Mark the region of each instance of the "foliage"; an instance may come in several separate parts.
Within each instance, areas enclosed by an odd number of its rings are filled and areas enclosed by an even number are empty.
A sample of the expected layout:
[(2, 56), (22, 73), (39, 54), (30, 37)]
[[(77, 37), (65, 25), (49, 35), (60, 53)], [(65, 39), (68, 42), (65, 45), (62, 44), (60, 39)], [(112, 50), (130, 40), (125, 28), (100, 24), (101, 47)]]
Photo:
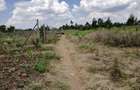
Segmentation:
[(47, 70), (51, 60), (56, 59), (57, 59), (57, 60), (61, 58), (59, 57), (53, 52), (46, 52), (46, 53), (42, 55), (38, 58), (37, 59), (37, 63), (35, 65), (35, 70), (41, 73), (43, 73)]
[(100, 32), (96, 32), (95, 35), (94, 40), (98, 42), (101, 42), (108, 45), (122, 47), (140, 47), (140, 32), (135, 31), (137, 32), (125, 31), (104, 31)]
[(138, 24), (137, 18), (132, 14), (131, 14), (126, 23), (128, 25), (134, 25)]
[(111, 80), (115, 81), (114, 82), (122, 80), (120, 79), (124, 77), (123, 76), (122, 73), (119, 67), (119, 63), (118, 60), (114, 60), (114, 64), (113, 65), (111, 73), (110, 71)]
[(67, 32), (74, 36), (79, 37), (80, 37), (80, 38), (85, 36), (91, 32), (93, 32), (93, 30), (84, 31), (72, 30)]
[(75, 23), (75, 25), (73, 21), (70, 22), (70, 25), (67, 24), (60, 27), (59, 29), (62, 30), (69, 30), (74, 29), (78, 30), (76, 29), (81, 30), (88, 30), (98, 28), (102, 28), (100, 27), (104, 28), (111, 29), (109, 28), (116, 27), (128, 26), (139, 25), (140, 24), (140, 20), (136, 19), (138, 18), (136, 17), (132, 14), (131, 14), (127, 21), (124, 23), (118, 22), (114, 22), (114, 24), (109, 16), (107, 19), (108, 20), (101, 19), (103, 18), (100, 18), (96, 19), (98, 18), (93, 18), (91, 23), (87, 22), (86, 23), (82, 25), (83, 24), (79, 24)]
[(14, 32), (15, 31), (15, 27), (14, 26), (6, 27), (6, 25), (1, 25), (0, 27), (0, 31), (5, 33), (8, 32)]
[(95, 51), (94, 44), (95, 43), (88, 43), (84, 44), (82, 44), (78, 47), (84, 52), (94, 52)]
[(41, 73), (44, 73), (46, 70), (46, 63), (44, 59), (45, 58), (39, 58), (38, 61), (35, 66), (35, 70)]
[(41, 43), (39, 39), (38, 38), (32, 41), (33, 45), (37, 48), (40, 48), (41, 47)]

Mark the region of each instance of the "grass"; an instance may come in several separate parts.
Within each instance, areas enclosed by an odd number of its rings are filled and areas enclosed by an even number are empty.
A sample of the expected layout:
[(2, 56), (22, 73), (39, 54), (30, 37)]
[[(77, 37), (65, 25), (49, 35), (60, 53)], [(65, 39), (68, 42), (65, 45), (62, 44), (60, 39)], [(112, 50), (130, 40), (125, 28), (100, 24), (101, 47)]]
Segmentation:
[(94, 52), (95, 51), (94, 44), (95, 43), (88, 43), (86, 44), (81, 44), (79, 47), (79, 49), (83, 52)]
[(116, 31), (99, 31), (95, 33), (94, 34), (94, 39), (93, 37), (94, 41), (104, 43), (102, 44), (118, 47), (140, 47), (140, 32), (136, 31), (138, 32), (134, 31), (135, 32), (127, 31), (120, 31), (122, 32)]
[(42, 55), (38, 58), (37, 59), (37, 63), (35, 65), (35, 70), (41, 73), (45, 73), (46, 71), (47, 70), (48, 70), (50, 62), (52, 61), (50, 60), (55, 60), (53, 59), (57, 60), (61, 58), (59, 57), (53, 52), (47, 52), (43, 55)]
[(44, 73), (46, 70), (46, 60), (45, 62), (44, 58), (39, 58), (38, 61), (35, 66), (35, 70), (41, 73)]
[(82, 31), (74, 30), (70, 30), (65, 33), (68, 33), (73, 36), (75, 36), (79, 38), (81, 38), (94, 31), (92, 30), (88, 30)]
[(52, 32), (51, 31), (47, 33), (47, 39), (46, 43), (49, 44), (54, 44), (59, 40), (59, 36), (58, 36), (56, 31)]

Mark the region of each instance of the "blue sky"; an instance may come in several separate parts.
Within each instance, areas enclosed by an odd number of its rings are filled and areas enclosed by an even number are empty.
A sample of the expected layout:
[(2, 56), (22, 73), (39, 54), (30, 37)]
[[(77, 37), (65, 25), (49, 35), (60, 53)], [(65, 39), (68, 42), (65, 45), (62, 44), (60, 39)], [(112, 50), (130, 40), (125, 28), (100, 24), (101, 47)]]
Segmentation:
[(139, 18), (140, 18), (140, 9), (139, 4), (140, 6), (140, 1), (138, 0), (0, 0), (0, 24), (13, 25), (14, 25), (19, 28), (26, 28), (31, 27), (33, 26), (36, 19), (39, 19), (41, 24), (45, 24), (49, 25), (53, 27), (55, 26), (59, 26), (70, 22), (68, 21), (73, 20), (75, 23), (84, 24), (86, 21), (91, 22), (91, 21), (93, 17), (97, 18), (101, 18), (105, 19), (110, 16), (113, 21), (117, 21), (124, 22), (128, 18), (130, 14), (133, 14)]

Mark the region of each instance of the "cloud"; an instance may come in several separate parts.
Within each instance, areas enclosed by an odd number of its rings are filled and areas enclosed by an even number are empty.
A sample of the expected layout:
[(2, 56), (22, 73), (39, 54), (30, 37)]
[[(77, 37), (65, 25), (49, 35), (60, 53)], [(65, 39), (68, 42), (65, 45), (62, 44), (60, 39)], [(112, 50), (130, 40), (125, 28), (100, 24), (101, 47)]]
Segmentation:
[(70, 20), (74, 20), (73, 21), (78, 23), (83, 24), (87, 21), (91, 21), (93, 17), (98, 18), (103, 18), (105, 19), (109, 17), (114, 21), (119, 21), (124, 22), (128, 18), (130, 14), (133, 14), (139, 18), (140, 18), (140, 9), (139, 4), (140, 6), (140, 1), (138, 0), (80, 0), (79, 5), (73, 5), (73, 7), (71, 7), (63, 0), (32, 0), (28, 1), (21, 1), (16, 3), (15, 6), (15, 7), (12, 13), (13, 13), (7, 23), (9, 25), (14, 25), (18, 27), (24, 27), (24, 28), (33, 26), (36, 19), (39, 19), (42, 25), (43, 23), (52, 26), (59, 26), (63, 24), (69, 23)]
[(4, 10), (6, 8), (5, 1), (6, 0), (0, 0), (0, 12)]
[[(79, 14), (75, 14), (75, 21), (77, 21), (80, 23), (81, 21), (92, 20), (90, 19), (94, 17), (99, 18), (104, 18), (106, 19), (108, 17), (112, 17), (110, 18), (114, 21), (122, 21), (122, 22), (126, 20), (130, 14), (133, 14), (139, 17), (140, 17), (139, 14), (140, 6), (139, 8), (140, 2), (139, 0), (81, 0), (79, 6), (75, 5), (74, 6), (73, 11), (72, 9), (73, 13), (77, 13)], [(78, 21), (77, 19), (77, 17), (84, 17), (82, 18), (83, 20)], [(83, 16), (83, 12), (86, 15), (84, 16)]]
[(54, 0), (32, 0), (30, 1), (25, 1), (19, 2), (15, 4), (15, 9), (13, 10), (13, 14), (11, 18), (8, 20), (7, 24), (9, 25), (13, 24), (11, 25), (16, 25), (18, 27), (25, 27), (25, 26), (27, 27), (32, 26), (33, 22), (37, 19), (39, 19), (41, 23), (43, 23), (47, 24), (51, 26), (59, 26), (67, 22), (72, 16), (69, 9), (69, 5), (64, 1)]

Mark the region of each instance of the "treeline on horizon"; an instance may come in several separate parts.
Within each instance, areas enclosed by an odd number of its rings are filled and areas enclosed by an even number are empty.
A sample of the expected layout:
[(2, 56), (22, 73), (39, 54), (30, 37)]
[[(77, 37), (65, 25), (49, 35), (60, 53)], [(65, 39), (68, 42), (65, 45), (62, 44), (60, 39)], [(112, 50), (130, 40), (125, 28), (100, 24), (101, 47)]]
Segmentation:
[[(127, 26), (131, 26), (140, 25), (140, 20), (132, 14), (131, 14), (127, 20), (126, 22), (122, 23), (118, 22), (114, 22), (114, 24), (111, 20), (109, 16), (107, 20), (105, 20), (101, 18), (97, 18), (99, 19), (94, 18), (92, 19), (92, 23), (86, 22), (86, 23), (85, 25), (81, 25), (73, 22), (74, 21), (70, 21), (70, 24), (62, 25), (61, 27), (57, 28), (52, 28), (52, 29), (48, 26), (45, 27), (47, 31), (48, 30), (69, 30), (73, 29), (80, 30), (86, 30), (98, 28), (105, 28), (109, 29), (113, 27), (118, 27)], [(29, 31), (33, 30), (31, 28), (25, 29), (16, 29), (15, 26), (11, 26), (7, 27), (6, 25), (0, 25), (0, 32), (5, 32), (3, 33), (10, 32), (20, 31), (23, 30)], [(41, 25), (40, 30), (42, 27)]]
[(127, 20), (126, 22), (122, 23), (118, 22), (114, 22), (114, 24), (111, 20), (109, 16), (107, 19), (108, 20), (105, 20), (101, 18), (95, 19), (97, 18), (93, 18), (91, 23), (87, 22), (86, 23), (85, 25), (80, 25), (76, 23), (75, 23), (72, 21), (70, 21), (70, 25), (67, 24), (60, 27), (59, 29), (64, 30), (75, 29), (82, 30), (86, 30), (98, 28), (105, 28), (109, 29), (113, 27), (118, 27), (127, 26), (131, 26), (140, 25), (140, 19), (139, 21), (137, 17), (135, 17), (132, 13)]

